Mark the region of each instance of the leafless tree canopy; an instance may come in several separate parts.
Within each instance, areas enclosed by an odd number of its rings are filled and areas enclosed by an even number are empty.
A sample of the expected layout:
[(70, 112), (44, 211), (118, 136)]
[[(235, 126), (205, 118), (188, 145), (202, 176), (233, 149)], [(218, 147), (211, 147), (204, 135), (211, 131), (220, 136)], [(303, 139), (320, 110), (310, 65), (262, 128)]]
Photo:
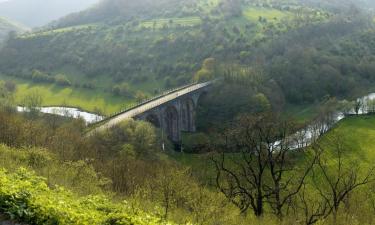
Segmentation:
[[(216, 180), (218, 188), (245, 214), (251, 208), (256, 216), (261, 216), (264, 212), (264, 203), (268, 203), (271, 207), (276, 215), (281, 218), (283, 215), (283, 210), (302, 187), (306, 177), (311, 170), (316, 159), (313, 159), (307, 163), (305, 168), (297, 168), (293, 156), (293, 152), (290, 148), (291, 144), (291, 138), (289, 138), (294, 126), (291, 122), (283, 120), (279, 116), (272, 114), (263, 114), (256, 116), (244, 116), (240, 118), (226, 131), (224, 136), (225, 142), (217, 148), (221, 151), (220, 157), (214, 158), (217, 171), (217, 175)], [(228, 155), (229, 152), (234, 154)]]

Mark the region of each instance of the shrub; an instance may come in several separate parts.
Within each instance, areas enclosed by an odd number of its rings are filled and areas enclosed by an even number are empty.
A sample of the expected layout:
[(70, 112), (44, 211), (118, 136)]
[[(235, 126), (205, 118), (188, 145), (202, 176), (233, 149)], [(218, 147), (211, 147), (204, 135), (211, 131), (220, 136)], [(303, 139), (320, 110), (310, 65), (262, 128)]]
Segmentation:
[(96, 87), (95, 83), (91, 82), (85, 82), (87, 83), (83, 83), (82, 86), (83, 88), (90, 89), (95, 89)]
[(4, 86), (8, 92), (12, 93), (15, 92), (16, 88), (16, 84), (12, 81), (6, 81), (4, 84)]
[(141, 102), (147, 99), (148, 97), (146, 93), (145, 95), (145, 93), (141, 91), (137, 91), (135, 95), (136, 100), (139, 102)]
[(197, 133), (195, 134), (191, 134), (185, 135), (183, 142), (184, 152), (193, 153), (203, 153), (208, 151), (207, 147), (210, 141), (208, 137), (208, 136), (203, 133)]
[(137, 213), (132, 213), (134, 210), (129, 207), (125, 201), (123, 204), (115, 204), (103, 196), (97, 196), (79, 197), (72, 193), (62, 188), (58, 187), (54, 189), (49, 188), (44, 179), (21, 167), (16, 173), (10, 173), (4, 170), (0, 170), (0, 209), (12, 218), (17, 219), (30, 224), (44, 224), (48, 225), (57, 224), (63, 225), (78, 224), (76, 225), (93, 224), (130, 225), (135, 224), (139, 225), (158, 224), (171, 224), (163, 222), (158, 218), (137, 210)]
[(70, 80), (64, 75), (63, 74), (59, 74), (55, 76), (55, 82), (57, 85), (64, 86), (71, 86), (72, 84)]
[(42, 72), (38, 70), (33, 70), (32, 73), (32, 77), (31, 77), (34, 82), (50, 83), (54, 82), (54, 78), (45, 73)]
[(112, 91), (115, 95), (120, 96), (126, 97), (129, 98), (133, 97), (132, 90), (131, 92), (130, 85), (127, 83), (121, 83), (123, 84), (115, 85), (112, 90)]

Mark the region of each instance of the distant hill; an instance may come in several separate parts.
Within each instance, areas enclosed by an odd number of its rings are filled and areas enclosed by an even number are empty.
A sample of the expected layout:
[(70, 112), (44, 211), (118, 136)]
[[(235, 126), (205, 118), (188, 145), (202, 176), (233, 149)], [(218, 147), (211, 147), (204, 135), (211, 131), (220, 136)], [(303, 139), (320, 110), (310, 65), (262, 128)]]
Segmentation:
[[(108, 93), (133, 99), (141, 99), (145, 96), (152, 96), (163, 90), (182, 85), (191, 82), (193, 77), (197, 80), (209, 79), (215, 74), (229, 74), (232, 67), (238, 68), (256, 63), (265, 66), (266, 73), (272, 77), (286, 90), (287, 98), (295, 102), (312, 102), (326, 94), (343, 96), (347, 96), (351, 84), (358, 81), (365, 82), (357, 76), (346, 76), (351, 69), (345, 70), (345, 76), (340, 73), (330, 67), (322, 67), (328, 71), (311, 72), (321, 67), (318, 62), (326, 62), (326, 59), (308, 61), (311, 66), (311, 71), (305, 71), (301, 68), (290, 68), (281, 59), (289, 57), (291, 62), (303, 57), (292, 57), (308, 46), (303, 41), (311, 37), (316, 37), (311, 42), (317, 53), (314, 57), (324, 55), (331, 59), (339, 56), (340, 62), (346, 60), (340, 56), (348, 53), (347, 49), (372, 49), (370, 37), (361, 38), (362, 30), (367, 30), (372, 21), (357, 22), (363, 26), (351, 21), (353, 14), (328, 11), (324, 8), (304, 5), (291, 0), (260, 1), (232, 0), (106, 0), (95, 6), (82, 12), (72, 14), (57, 21), (50, 27), (13, 38), (0, 51), (0, 73), (7, 75), (14, 76), (34, 82), (52, 83), (62, 77), (66, 78), (64, 84)], [(292, 92), (299, 93), (299, 89), (290, 87), (292, 77), (297, 79), (293, 84), (302, 87), (314, 87), (317, 91), (323, 84), (332, 84), (310, 74), (328, 74), (328, 72), (347, 81), (347, 85), (338, 90), (329, 86), (322, 94), (312, 95), (309, 90), (304, 96)], [(298, 85), (297, 78), (303, 74), (308, 74), (306, 85)], [(355, 55), (348, 55), (348, 59), (357, 64)], [(303, 33), (305, 36), (298, 45), (294, 44)], [(288, 41), (288, 44), (281, 43), (274, 47), (277, 40)], [(283, 56), (292, 45), (295, 51)], [(287, 70), (284, 81), (278, 75)], [(367, 62), (361, 61), (363, 65), (362, 71), (366, 71)], [(270, 71), (271, 65), (281, 66)], [(294, 96), (302, 96), (298, 99), (293, 99)], [(338, 37), (342, 43), (338, 46)], [(366, 54), (364, 50), (357, 54)], [(309, 49), (305, 52), (315, 52)], [(331, 44), (334, 39), (336, 45)], [(348, 43), (353, 46), (344, 46)]]
[(90, 23), (113, 21), (115, 19), (123, 21), (136, 18), (141, 19), (151, 19), (157, 17), (181, 17), (193, 14), (197, 12), (197, 8), (193, 6), (199, 2), (203, 2), (206, 0), (189, 0), (185, 1), (177, 0), (157, 0), (159, 1), (151, 0), (102, 0), (95, 6), (86, 10), (76, 13), (74, 13), (58, 21), (58, 26), (69, 26)]
[(89, 7), (93, 5), (100, 0), (33, 0), (7, 0), (9, 1), (0, 2), (0, 16), (8, 18), (12, 20), (17, 21), (30, 27), (36, 27), (45, 25), (50, 22), (71, 13), (80, 11)]
[(0, 42), (2, 42), (8, 35), (11, 31), (15, 31), (17, 33), (21, 33), (28, 30), (28, 28), (27, 27), (22, 25), (15, 22), (10, 21), (4, 18), (0, 17)]
[(300, 2), (305, 4), (317, 6), (325, 8), (332, 10), (354, 10), (354, 8), (365, 10), (375, 7), (375, 1), (373, 0), (300, 0)]
[[(95, 88), (103, 88), (108, 91), (113, 91), (115, 86), (124, 82), (128, 83), (131, 88), (144, 91), (153, 96), (157, 91), (185, 84), (191, 81), (196, 72), (200, 70), (203, 60), (214, 57), (218, 62), (233, 63), (243, 63), (251, 54), (252, 48), (270, 40), (290, 30), (308, 23), (318, 23), (327, 19), (328, 14), (317, 9), (294, 7), (288, 7), (287, 3), (280, 2), (275, 4), (262, 6), (241, 0), (187, 0), (105, 0), (96, 6), (81, 12), (70, 15), (56, 22), (54, 27), (21, 36), (9, 42), (0, 53), (0, 69), (3, 74), (15, 75), (30, 79), (32, 71), (38, 70), (53, 76), (59, 73), (64, 73), (74, 85)], [(295, 19), (300, 12), (310, 16), (306, 20), (303, 18)], [(204, 70), (200, 75), (205, 75)]]

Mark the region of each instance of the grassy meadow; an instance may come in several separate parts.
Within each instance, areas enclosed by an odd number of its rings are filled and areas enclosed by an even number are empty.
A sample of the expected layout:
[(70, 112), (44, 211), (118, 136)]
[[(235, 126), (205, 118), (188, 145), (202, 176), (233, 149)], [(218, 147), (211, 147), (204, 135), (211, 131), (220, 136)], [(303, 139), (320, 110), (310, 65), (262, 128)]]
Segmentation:
[(252, 7), (245, 9), (243, 13), (244, 17), (251, 21), (255, 22), (259, 20), (260, 17), (269, 21), (285, 19), (286, 19), (293, 15), (292, 14), (288, 12), (275, 9), (267, 8)]
[[(336, 159), (331, 155), (327, 140), (332, 137), (335, 136), (341, 137), (345, 145), (350, 151), (347, 155), (348, 159), (358, 160), (358, 163), (367, 166), (369, 162), (375, 161), (375, 116), (352, 116), (341, 121), (329, 132), (320, 139), (319, 142), (322, 146), (326, 146), (328, 150), (325, 154), (334, 161)], [(213, 179), (215, 174), (214, 164), (210, 160), (211, 154), (192, 154), (180, 153), (171, 155), (177, 161), (186, 166), (190, 166), (194, 171), (202, 173), (207, 178)], [(301, 119), (305, 120), (311, 112), (309, 108), (308, 112), (301, 114)], [(305, 162), (301, 158), (301, 163)], [(312, 107), (311, 111), (313, 111)]]
[(199, 25), (203, 22), (202, 21), (199, 17), (186, 17), (182, 18), (169, 18), (157, 19), (145, 21), (140, 24), (140, 27), (151, 28), (156, 27), (154, 28), (158, 29), (162, 28), (166, 26), (168, 27), (170, 26), (177, 27), (182, 26), (180, 27), (193, 26)]
[(1, 75), (0, 80), (11, 80), (15, 82), (17, 86), (14, 98), (16, 104), (22, 105), (25, 98), (32, 93), (38, 93), (42, 98), (42, 106), (63, 106), (76, 107), (89, 112), (99, 112), (104, 115), (109, 115), (117, 112), (125, 108), (134, 103), (134, 100), (126, 99), (122, 97), (114, 96), (112, 94), (100, 89), (92, 89), (77, 88), (72, 86), (68, 87), (62, 87), (55, 84), (41, 83), (34, 83), (30, 81), (2, 76)]
[(372, 162), (375, 160), (375, 116), (367, 115), (365, 116), (355, 116), (344, 119), (343, 121), (337, 124), (337, 126), (324, 137), (320, 140), (324, 143), (327, 137), (328, 138), (333, 135), (337, 136), (343, 139), (349, 150), (351, 151), (347, 154), (351, 157), (359, 159), (359, 163), (363, 163)]

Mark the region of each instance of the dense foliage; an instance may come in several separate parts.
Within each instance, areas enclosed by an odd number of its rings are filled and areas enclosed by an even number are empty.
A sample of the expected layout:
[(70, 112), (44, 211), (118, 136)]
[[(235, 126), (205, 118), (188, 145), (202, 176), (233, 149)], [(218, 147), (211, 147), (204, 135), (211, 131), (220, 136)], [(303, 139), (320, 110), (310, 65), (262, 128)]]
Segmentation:
[[(11, 35), (0, 52), (0, 72), (21, 81), (69, 90), (76, 88), (107, 92), (120, 98), (140, 101), (165, 89), (193, 81), (200, 82), (218, 78), (211, 90), (200, 98), (197, 110), (197, 124), (201, 133), (183, 135), (182, 145), (184, 153), (178, 154), (172, 150), (172, 145), (157, 128), (146, 122), (128, 120), (103, 132), (87, 135), (90, 128), (81, 120), (41, 114), (42, 96), (37, 92), (25, 95), (20, 102), (29, 109), (27, 113), (18, 113), (13, 109), (18, 86), (13, 82), (0, 82), (0, 144), (0, 187), (0, 213), (33, 224), (166, 224), (168, 220), (183, 224), (307, 224), (370, 224), (374, 222), (374, 169), (372, 162), (374, 119), (370, 117), (349, 118), (326, 134), (333, 124), (332, 119), (337, 111), (348, 112), (354, 107), (356, 113), (366, 106), (372, 114), (375, 110), (374, 100), (367, 105), (360, 101), (349, 101), (370, 90), (375, 83), (375, 37), (373, 17), (346, 2), (341, 6), (307, 1), (223, 0), (165, 0), (159, 1), (105, 0), (93, 8), (67, 17), (44, 29), (17, 36)], [(310, 141), (311, 147), (305, 146), (305, 135), (292, 135), (301, 126), (273, 112), (284, 112), (292, 105), (319, 105), (313, 127), (322, 139)], [(294, 141), (301, 142), (306, 149), (295, 150)]]
[[(318, 23), (329, 19), (329, 13), (316, 9), (302, 6), (288, 7), (285, 2), (274, 5), (258, 5), (251, 2), (230, 0), (216, 1), (207, 0), (193, 1), (165, 0), (167, 1), (104, 1), (94, 8), (61, 20), (53, 27), (19, 36), (8, 41), (0, 53), (0, 71), (5, 74), (30, 79), (33, 70), (38, 70), (53, 77), (64, 70), (70, 81), (78, 86), (86, 87), (89, 82), (91, 87), (103, 88), (110, 92), (116, 84), (127, 82), (132, 87), (140, 88), (153, 95), (162, 89), (190, 83), (194, 75), (198, 81), (201, 77), (212, 78), (206, 69), (201, 69), (205, 59), (215, 59), (216, 64), (239, 62), (244, 64), (253, 53), (252, 48), (271, 40), (288, 31), (306, 24)], [(213, 75), (218, 76), (221, 71), (216, 71)], [(150, 2), (151, 6), (142, 7)]]
[(143, 224), (172, 224), (163, 222), (157, 218), (140, 211), (136, 212), (124, 203), (122, 204), (114, 204), (104, 197), (100, 196), (91, 196), (80, 198), (68, 191), (60, 187), (52, 189), (46, 184), (45, 179), (23, 169), (19, 169), (16, 173), (9, 173), (4, 170), (0, 170), (0, 210), (15, 219), (19, 219), (30, 224), (102, 224), (116, 224), (120, 225)]

